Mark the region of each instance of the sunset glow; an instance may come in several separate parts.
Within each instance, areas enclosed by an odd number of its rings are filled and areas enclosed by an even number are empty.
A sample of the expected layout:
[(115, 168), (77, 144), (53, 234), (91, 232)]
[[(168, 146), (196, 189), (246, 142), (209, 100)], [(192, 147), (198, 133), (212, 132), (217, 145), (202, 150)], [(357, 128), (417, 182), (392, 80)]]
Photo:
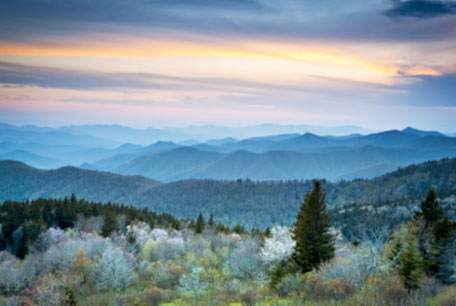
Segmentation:
[[(391, 124), (391, 109), (407, 108), (413, 115), (394, 122), (395, 126), (438, 124), (445, 130), (456, 129), (454, 122), (446, 121), (448, 109), (454, 116), (455, 94), (446, 84), (456, 79), (456, 53), (455, 16), (446, 14), (425, 18), (405, 16), (390, 17), (391, 1), (371, 0), (363, 4), (355, 2), (336, 14), (328, 1), (315, 8), (312, 15), (304, 3), (302, 8), (292, 1), (279, 1), (232, 3), (234, 7), (224, 8), (202, 1), (195, 4), (201, 10), (200, 14), (177, 2), (163, 2), (153, 7), (139, 1), (136, 8), (115, 4), (127, 11), (122, 15), (117, 11), (95, 14), (92, 10), (102, 6), (103, 1), (88, 8), (80, 7), (76, 0), (67, 5), (75, 12), (64, 11), (58, 6), (54, 8), (59, 15), (47, 15), (46, 2), (39, 4), (21, 0), (14, 5), (0, 4), (0, 23), (4, 29), (0, 33), (0, 120), (15, 123), (31, 121), (38, 123), (45, 114), (61, 114), (59, 123), (90, 123), (89, 114), (105, 109), (105, 123), (114, 122), (121, 117), (124, 124), (145, 126), (219, 123), (235, 125), (248, 125), (252, 122), (299, 123), (330, 125), (353, 123), (378, 128)], [(30, 109), (36, 109), (42, 115), (33, 117)], [(432, 112), (422, 111), (431, 107)], [(375, 112), (375, 120), (369, 119)]]

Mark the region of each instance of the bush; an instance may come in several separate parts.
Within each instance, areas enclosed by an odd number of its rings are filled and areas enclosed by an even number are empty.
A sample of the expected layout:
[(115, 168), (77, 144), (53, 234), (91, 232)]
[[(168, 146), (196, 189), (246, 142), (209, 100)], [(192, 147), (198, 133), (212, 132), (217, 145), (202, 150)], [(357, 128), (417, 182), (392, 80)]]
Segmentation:
[(276, 285), (275, 290), (279, 296), (284, 297), (290, 294), (300, 295), (306, 293), (306, 284), (307, 274), (297, 273), (290, 273), (283, 277), (281, 281)]
[(323, 300), (334, 299), (338, 300), (343, 299), (348, 296), (355, 292), (355, 288), (348, 280), (344, 279), (331, 279), (329, 280), (321, 281), (316, 284), (313, 297), (318, 300)]
[(251, 306), (255, 305), (257, 300), (257, 293), (255, 289), (250, 288), (241, 293), (240, 296), (240, 300), (241, 298), (242, 305)]
[(433, 297), (437, 295), (440, 291), (442, 287), (442, 285), (437, 279), (433, 278), (426, 278), (421, 282), (420, 286), (420, 290), (421, 294), (427, 297)]
[(0, 289), (3, 293), (7, 295), (21, 293), (28, 285), (35, 273), (34, 269), (30, 261), (26, 261), (20, 262), (12, 258), (12, 259), (3, 261), (0, 265)]
[(452, 288), (445, 292), (444, 292), (437, 297), (436, 301), (436, 305), (441, 306), (456, 306), (456, 289), (454, 288)]
[(315, 289), (318, 283), (322, 281), (320, 275), (311, 272), (304, 275), (306, 275), (306, 280), (304, 286), (304, 291), (306, 295), (314, 297)]
[(161, 289), (160, 289), (156, 287), (152, 287), (145, 290), (145, 297), (146, 303), (154, 306), (159, 305), (160, 302), (163, 301), (164, 297)]
[(401, 282), (396, 281), (391, 283), (385, 288), (385, 289), (382, 294), (382, 297), (386, 304), (391, 305), (402, 305), (408, 295), (408, 293)]

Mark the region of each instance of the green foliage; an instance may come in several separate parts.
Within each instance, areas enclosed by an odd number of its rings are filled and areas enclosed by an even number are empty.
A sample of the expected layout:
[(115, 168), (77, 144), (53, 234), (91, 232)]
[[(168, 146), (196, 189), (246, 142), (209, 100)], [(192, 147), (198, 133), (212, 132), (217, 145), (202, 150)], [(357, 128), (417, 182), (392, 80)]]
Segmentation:
[(450, 220), (447, 215), (438, 220), (436, 223), (433, 230), (434, 239), (432, 245), (432, 247), (437, 255), (434, 261), (437, 267), (435, 276), (445, 284), (451, 284), (456, 281), (454, 275), (456, 272), (454, 269), (456, 243), (455, 238), (456, 223)]
[(419, 228), (418, 235), (419, 250), (423, 259), (423, 269), (427, 276), (436, 277), (445, 283), (450, 283), (454, 281), (451, 276), (454, 272), (452, 264), (454, 253), (454, 242), (456, 223), (450, 220), (449, 218), (440, 207), (435, 190), (431, 187), (426, 197), (421, 203), (421, 210), (415, 213), (414, 219), (416, 224)]
[(115, 232), (119, 230), (119, 226), (115, 212), (111, 209), (107, 209), (104, 216), (104, 219), (101, 231), (101, 236), (106, 237), (110, 236), (112, 232)]
[[(254, 226), (261, 229), (278, 224), (291, 225), (294, 221), (303, 197), (314, 187), (311, 180), (264, 181), (256, 182), (250, 180), (228, 181), (204, 180), (186, 180), (163, 184), (140, 176), (123, 176), (110, 173), (84, 170), (71, 167), (67, 167), (51, 171), (36, 170), (21, 163), (10, 161), (0, 161), (0, 201), (11, 200), (35, 199), (39, 195), (46, 197), (61, 198), (70, 197), (72, 193), (89, 201), (127, 203), (141, 209), (145, 207), (158, 213), (168, 212), (179, 218), (196, 219), (200, 211), (204, 216), (214, 213), (214, 222), (219, 222), (231, 227), (239, 223), (248, 228)], [(412, 202), (423, 199), (432, 184), (439, 192), (439, 196), (445, 198), (454, 194), (454, 186), (456, 182), (456, 158), (413, 165), (403, 168), (380, 177), (369, 180), (361, 179), (332, 183), (322, 179), (322, 186), (327, 194), (326, 201), (329, 208), (336, 208), (355, 203), (357, 207), (377, 207), (383, 209), (390, 209), (383, 220), (392, 220), (394, 226), (404, 221), (400, 213), (394, 214), (399, 208), (406, 213)], [(47, 211), (43, 211), (43, 219), (48, 222)], [(379, 217), (383, 217), (383, 212), (378, 210)], [(341, 222), (345, 227), (351, 222)], [(90, 215), (96, 215), (94, 210)]]
[(419, 288), (419, 283), (423, 276), (421, 269), (422, 259), (418, 250), (417, 242), (414, 237), (409, 237), (407, 242), (405, 248), (398, 258), (397, 272), (402, 281), (404, 285), (409, 291), (414, 290)]
[(325, 195), (321, 188), (321, 182), (316, 180), (314, 183), (314, 188), (312, 192), (307, 194), (298, 214), (292, 231), (294, 239), (296, 243), (292, 257), (294, 261), (300, 268), (303, 273), (309, 272), (313, 269), (318, 270), (321, 264), (333, 258), (335, 253), (335, 242), (334, 237), (329, 233), (331, 218), (326, 214)]
[(215, 225), (215, 223), (212, 212), (210, 215), (210, 217), (208, 222), (208, 226), (211, 228), (213, 228)]
[(205, 222), (203, 215), (200, 213), (196, 222), (195, 227), (195, 233), (197, 234), (201, 234), (204, 230), (206, 225)]
[(414, 218), (415, 219), (423, 218), (425, 222), (425, 226), (433, 225), (442, 217), (443, 213), (442, 209), (439, 206), (439, 204), (435, 190), (433, 187), (431, 187), (425, 199), (421, 203), (421, 210), (415, 213)]
[(105, 220), (102, 231), (104, 235), (108, 235), (115, 230), (120, 230), (117, 220), (117, 215), (134, 216), (134, 220), (146, 222), (150, 224), (158, 223), (158, 218), (163, 228), (168, 228), (175, 227), (181, 222), (173, 216), (166, 213), (158, 214), (147, 209), (140, 209), (123, 205), (95, 203), (83, 200), (79, 200), (73, 195), (71, 199), (38, 199), (30, 202), (26, 201), (22, 202), (6, 201), (0, 205), (0, 222), (1, 226), (0, 239), (0, 251), (14, 247), (13, 251), (16, 256), (23, 258), (28, 254), (29, 248), (38, 238), (41, 233), (51, 227), (57, 227), (64, 226), (66, 229), (71, 223), (71, 228), (78, 217), (79, 216), (89, 217), (103, 215)]

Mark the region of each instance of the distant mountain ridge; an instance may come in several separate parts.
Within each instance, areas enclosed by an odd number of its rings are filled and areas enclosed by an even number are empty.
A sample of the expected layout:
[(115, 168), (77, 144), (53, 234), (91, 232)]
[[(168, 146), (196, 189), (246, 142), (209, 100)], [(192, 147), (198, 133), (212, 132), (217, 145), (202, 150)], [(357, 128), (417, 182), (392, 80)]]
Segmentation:
[[(364, 178), (371, 178), (410, 164), (430, 160), (456, 156), (456, 138), (447, 136), (435, 131), (423, 131), (409, 127), (403, 130), (392, 130), (364, 135), (351, 133), (344, 136), (322, 136), (311, 132), (275, 134), (245, 138), (226, 137), (199, 142), (189, 138), (179, 143), (168, 140), (179, 134), (181, 138), (188, 134), (209, 133), (209, 128), (215, 128), (215, 133), (238, 133), (243, 129), (192, 126), (188, 132), (178, 128), (136, 130), (120, 126), (99, 125), (91, 126), (71, 126), (54, 129), (30, 126), (16, 127), (0, 123), (0, 158), (18, 160), (38, 168), (47, 169), (65, 166), (76, 166), (88, 169), (113, 172), (121, 174), (146, 176), (153, 179), (167, 182), (182, 179), (201, 178), (233, 180), (238, 178), (258, 180), (307, 179), (318, 177), (336, 181), (341, 179)], [(307, 126), (291, 126), (263, 125), (245, 128), (244, 134), (260, 134), (266, 131), (282, 130), (287, 131), (298, 130)], [(164, 138), (147, 145), (134, 144), (139, 139), (144, 142), (159, 136)], [(353, 126), (340, 129), (352, 132), (357, 130)], [(328, 131), (321, 127), (313, 130)], [(119, 143), (123, 139), (128, 139), (128, 142)]]
[(343, 126), (329, 127), (305, 125), (293, 125), (265, 124), (253, 126), (241, 127), (230, 127), (210, 125), (193, 125), (185, 127), (175, 127), (153, 128), (137, 129), (119, 125), (91, 125), (65, 126), (57, 128), (39, 127), (31, 125), (23, 126), (16, 126), (0, 123), (0, 129), (6, 128), (12, 130), (24, 132), (56, 132), (73, 135), (90, 135), (96, 138), (103, 139), (109, 139), (114, 142), (119, 144), (129, 142), (146, 145), (159, 141), (167, 141), (180, 142), (187, 141), (191, 139), (201, 142), (210, 141), (214, 139), (232, 138), (241, 139), (273, 135), (311, 132), (320, 135), (334, 135), (338, 136), (356, 133), (363, 134), (371, 133), (371, 130), (355, 126)]
[(200, 144), (192, 146), (180, 146), (170, 142), (166, 143), (161, 142), (148, 146), (149, 151), (136, 152), (127, 156), (116, 156), (89, 164), (84, 164), (84, 168), (101, 170), (131, 175), (142, 175), (165, 182), (182, 179), (197, 178), (205, 178), (233, 180), (238, 178), (258, 180), (308, 179), (317, 177), (332, 180), (360, 178), (371, 178), (410, 164), (424, 161), (456, 156), (456, 138), (436, 135), (434, 133), (408, 129), (409, 132), (395, 130), (366, 135), (352, 135), (348, 137), (337, 137), (319, 136), (312, 134), (259, 137), (237, 141), (222, 142), (218, 145)]
[[(68, 197), (73, 193), (88, 200), (107, 202), (121, 202), (139, 207), (147, 207), (159, 212), (168, 212), (180, 217), (195, 218), (200, 211), (207, 215), (213, 213), (217, 220), (234, 225), (235, 221), (247, 225), (265, 226), (276, 224), (289, 224), (294, 220), (296, 212), (305, 195), (312, 187), (312, 181), (295, 180), (260, 182), (245, 180), (223, 181), (200, 179), (194, 179), (163, 183), (139, 176), (125, 176), (104, 172), (84, 170), (73, 167), (65, 167), (54, 170), (39, 170), (15, 161), (0, 161), (0, 201), (34, 199), (41, 197), (54, 197), (59, 198)], [(407, 203), (420, 200), (426, 193), (431, 185), (435, 187), (441, 199), (447, 198), (456, 200), (456, 158), (412, 165), (370, 180), (357, 180), (334, 183), (323, 181), (323, 187), (327, 195), (326, 199), (329, 207), (340, 206), (349, 203), (372, 203), (393, 201), (405, 199)]]

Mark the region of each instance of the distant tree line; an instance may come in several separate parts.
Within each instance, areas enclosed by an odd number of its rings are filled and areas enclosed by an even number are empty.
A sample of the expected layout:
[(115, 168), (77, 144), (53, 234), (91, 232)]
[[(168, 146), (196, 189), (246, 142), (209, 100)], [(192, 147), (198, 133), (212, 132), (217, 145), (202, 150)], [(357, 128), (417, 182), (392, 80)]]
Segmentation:
[[(44, 231), (51, 227), (57, 227), (63, 229), (73, 228), (79, 218), (101, 217), (103, 221), (100, 234), (105, 237), (116, 231), (125, 231), (127, 225), (139, 221), (148, 224), (152, 229), (156, 227), (179, 230), (185, 227), (192, 229), (198, 234), (208, 226), (219, 232), (229, 233), (234, 232), (241, 234), (246, 233), (246, 229), (238, 224), (231, 229), (223, 224), (215, 223), (212, 214), (207, 225), (201, 213), (197, 220), (179, 219), (168, 213), (158, 213), (151, 211), (147, 208), (138, 208), (121, 204), (91, 202), (78, 198), (73, 194), (70, 198), (58, 199), (39, 199), (31, 201), (6, 201), (0, 205), (0, 250), (8, 250), (19, 258), (23, 258), (27, 255), (29, 248)], [(263, 235), (262, 231), (252, 228), (251, 233), (259, 235)], [(123, 228), (120, 228), (118, 216), (124, 217)]]

